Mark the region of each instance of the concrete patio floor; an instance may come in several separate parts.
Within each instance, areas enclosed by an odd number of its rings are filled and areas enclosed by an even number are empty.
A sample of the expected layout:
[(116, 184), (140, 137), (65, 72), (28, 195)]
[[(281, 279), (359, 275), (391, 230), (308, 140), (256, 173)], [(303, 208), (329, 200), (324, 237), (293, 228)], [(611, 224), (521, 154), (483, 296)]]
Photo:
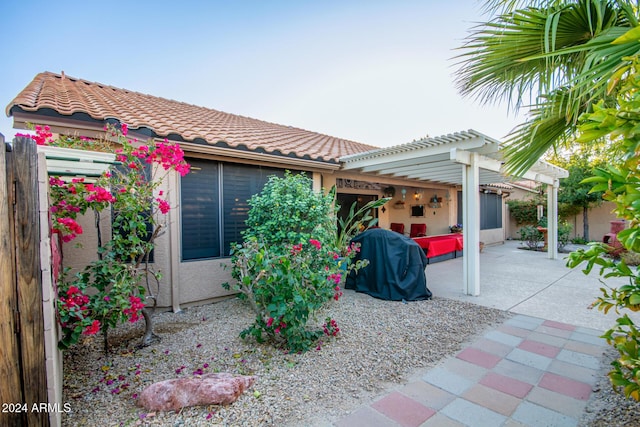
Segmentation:
[[(462, 258), (455, 259), (429, 264), (426, 269), (428, 287), (434, 296), (454, 299), (525, 315), (604, 331), (613, 326), (618, 315), (611, 311), (606, 315), (601, 311), (589, 308), (593, 301), (602, 294), (600, 288), (604, 286), (595, 268), (589, 275), (585, 275), (580, 268), (571, 269), (566, 266), (566, 254), (560, 254), (557, 260), (547, 259), (547, 253), (524, 250), (520, 241), (513, 240), (503, 244), (485, 247), (480, 256), (480, 296), (471, 296), (463, 294), (462, 277)], [(619, 287), (627, 282), (621, 279), (606, 279), (604, 283), (609, 286)], [(640, 313), (635, 313), (625, 310), (636, 324), (640, 324)]]

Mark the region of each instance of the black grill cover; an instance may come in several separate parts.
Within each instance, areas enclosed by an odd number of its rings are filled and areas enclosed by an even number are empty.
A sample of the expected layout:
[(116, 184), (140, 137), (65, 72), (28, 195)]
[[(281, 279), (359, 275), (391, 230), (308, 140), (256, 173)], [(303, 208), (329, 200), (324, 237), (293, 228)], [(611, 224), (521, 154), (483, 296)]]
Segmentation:
[(353, 238), (352, 242), (361, 243), (361, 249), (354, 260), (368, 259), (370, 263), (356, 274), (352, 271), (346, 279), (345, 288), (365, 293), (380, 299), (398, 301), (413, 301), (431, 299), (432, 293), (427, 289), (425, 270), (427, 263), (427, 259), (423, 251), (418, 244), (411, 239), (396, 232), (379, 228), (375, 228), (364, 231)]

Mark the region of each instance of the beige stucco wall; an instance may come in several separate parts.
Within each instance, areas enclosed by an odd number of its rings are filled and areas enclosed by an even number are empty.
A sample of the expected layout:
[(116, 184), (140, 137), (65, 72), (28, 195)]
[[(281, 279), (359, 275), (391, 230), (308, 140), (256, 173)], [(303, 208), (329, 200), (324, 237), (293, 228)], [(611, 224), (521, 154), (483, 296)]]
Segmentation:
[[(604, 235), (610, 232), (610, 222), (619, 218), (612, 212), (615, 207), (615, 204), (611, 202), (603, 202), (600, 206), (596, 206), (590, 209), (588, 213), (589, 235), (589, 239), (592, 241), (602, 241)], [(567, 220), (573, 227), (572, 237), (583, 236), (583, 214), (579, 212), (579, 214)]]
[[(450, 205), (455, 205), (455, 199), (447, 200), (446, 196), (449, 192), (445, 189), (423, 188), (404, 186), (396, 188), (396, 193), (393, 199), (388, 203), (389, 223), (403, 223), (405, 227), (405, 232), (409, 233), (411, 224), (427, 224), (427, 235), (436, 235), (449, 233), (449, 226), (456, 221), (450, 219)], [(424, 217), (415, 217), (411, 216), (412, 211), (411, 207), (421, 204), (424, 208)], [(439, 203), (438, 207), (432, 207), (429, 201), (435, 194), (443, 200)], [(404, 206), (396, 204), (402, 200), (401, 191), (403, 187), (407, 191), (404, 202)], [(417, 190), (422, 192), (421, 200), (415, 200), (414, 195)]]

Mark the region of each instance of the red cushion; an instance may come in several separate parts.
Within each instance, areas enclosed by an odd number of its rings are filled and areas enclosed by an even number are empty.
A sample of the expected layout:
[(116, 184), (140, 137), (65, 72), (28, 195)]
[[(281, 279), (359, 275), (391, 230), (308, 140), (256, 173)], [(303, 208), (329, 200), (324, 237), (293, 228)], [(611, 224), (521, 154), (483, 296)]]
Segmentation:
[(390, 225), (390, 229), (401, 234), (404, 234), (404, 224), (402, 223), (391, 223)]
[(410, 237), (419, 237), (426, 236), (427, 225), (425, 224), (411, 224), (410, 231)]

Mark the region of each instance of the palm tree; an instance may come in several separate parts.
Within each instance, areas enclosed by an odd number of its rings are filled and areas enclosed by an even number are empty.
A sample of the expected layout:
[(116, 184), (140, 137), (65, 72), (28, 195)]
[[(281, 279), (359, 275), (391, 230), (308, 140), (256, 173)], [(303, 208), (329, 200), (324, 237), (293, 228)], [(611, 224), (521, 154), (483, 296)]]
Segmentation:
[(594, 102), (604, 99), (608, 104), (615, 103), (615, 86), (608, 84), (611, 78), (620, 77), (627, 71), (630, 63), (626, 58), (640, 53), (637, 2), (618, 0), (541, 1), (490, 0), (485, 7), (495, 15), (489, 22), (479, 24), (470, 33), (461, 49), (463, 53), (457, 56), (459, 68), (456, 74), (456, 84), (462, 94), (476, 99), (483, 104), (506, 101), (510, 110), (522, 108), (525, 103), (530, 107), (527, 120), (515, 128), (506, 137), (505, 155), (509, 172), (517, 174), (526, 172), (549, 148), (568, 144), (576, 134), (578, 117), (589, 110)]

